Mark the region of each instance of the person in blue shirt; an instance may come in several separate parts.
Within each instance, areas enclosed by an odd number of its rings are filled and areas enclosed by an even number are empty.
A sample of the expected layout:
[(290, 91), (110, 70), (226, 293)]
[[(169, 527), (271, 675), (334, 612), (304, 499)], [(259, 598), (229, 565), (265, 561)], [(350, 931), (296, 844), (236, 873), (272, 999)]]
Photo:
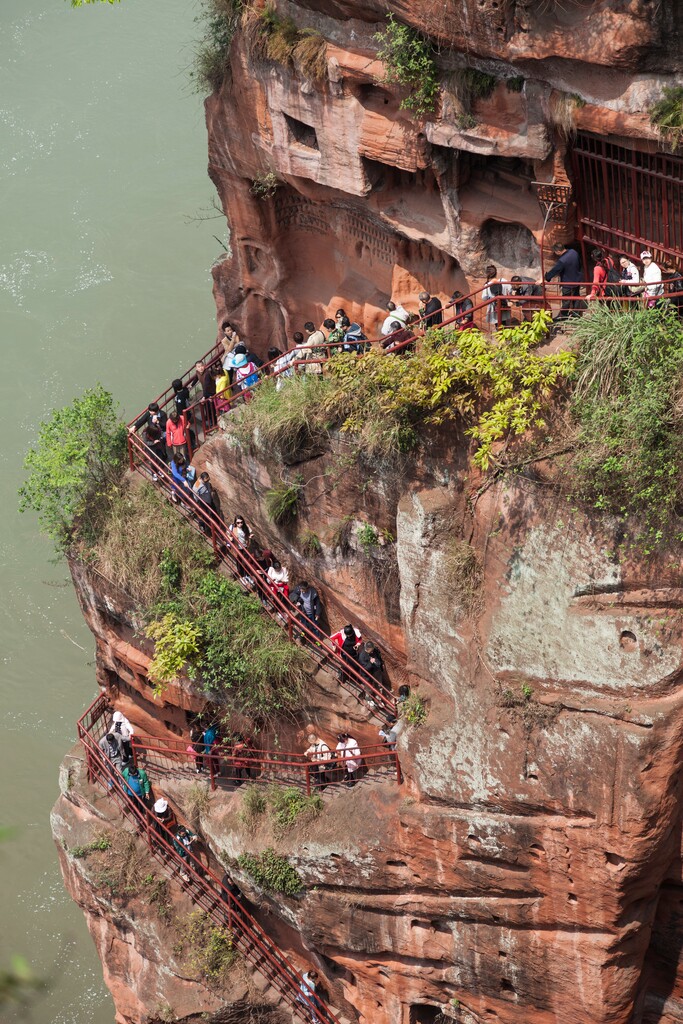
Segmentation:
[(561, 293), (564, 298), (558, 319), (564, 319), (581, 314), (578, 302), (568, 297), (580, 295), (578, 283), (582, 280), (583, 272), (580, 254), (574, 249), (563, 243), (559, 243), (553, 246), (553, 252), (556, 257), (556, 262), (545, 275), (545, 281), (549, 282), (557, 277), (561, 283)]
[(170, 463), (171, 474), (174, 482), (172, 488), (172, 499), (178, 502), (178, 491), (192, 491), (192, 486), (195, 476), (195, 471), (193, 467), (187, 466), (185, 458), (181, 453), (176, 453)]

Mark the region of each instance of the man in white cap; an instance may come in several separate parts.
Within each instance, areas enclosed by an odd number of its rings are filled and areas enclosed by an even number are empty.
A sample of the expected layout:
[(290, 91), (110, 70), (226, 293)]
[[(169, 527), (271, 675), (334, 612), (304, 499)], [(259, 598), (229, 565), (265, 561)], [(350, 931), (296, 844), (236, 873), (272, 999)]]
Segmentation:
[(123, 758), (126, 762), (132, 760), (132, 751), (131, 740), (134, 733), (133, 727), (127, 718), (119, 711), (114, 711), (111, 725), (109, 731), (120, 737)]
[(645, 285), (644, 296), (648, 300), (647, 305), (650, 306), (654, 305), (654, 301), (663, 294), (662, 274), (660, 267), (653, 261), (652, 252), (645, 250), (639, 255), (644, 267), (642, 276), (642, 280)]

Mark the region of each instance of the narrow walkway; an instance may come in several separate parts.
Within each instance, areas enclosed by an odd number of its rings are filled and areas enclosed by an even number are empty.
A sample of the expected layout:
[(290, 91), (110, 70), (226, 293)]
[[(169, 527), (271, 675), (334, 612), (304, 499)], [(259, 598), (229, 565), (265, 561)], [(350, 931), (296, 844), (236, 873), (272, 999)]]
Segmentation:
[[(99, 748), (95, 736), (101, 728), (101, 720), (108, 710), (106, 698), (99, 696), (78, 722), (78, 734), (85, 751), (89, 780), (100, 785), (108, 796), (116, 802), (124, 815), (131, 820), (154, 856), (171, 876), (175, 876), (196, 905), (209, 916), (218, 927), (227, 929), (231, 934), (236, 948), (253, 969), (259, 972), (280, 996), (296, 1020), (310, 1024), (315, 1018), (322, 1024), (350, 1024), (346, 1018), (340, 1017), (317, 996), (315, 1006), (301, 991), (303, 980), (300, 974), (249, 913), (243, 903), (224, 886), (219, 878), (190, 851), (183, 856), (176, 850), (171, 833), (151, 815), (141, 802), (127, 793), (124, 781)], [(189, 879), (183, 882), (181, 872)]]

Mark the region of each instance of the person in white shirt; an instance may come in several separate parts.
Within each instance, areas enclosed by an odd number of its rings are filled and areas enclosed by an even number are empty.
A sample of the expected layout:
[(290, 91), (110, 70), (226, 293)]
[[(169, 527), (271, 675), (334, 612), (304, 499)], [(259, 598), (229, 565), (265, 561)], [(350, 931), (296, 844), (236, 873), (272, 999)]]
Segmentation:
[(109, 732), (114, 734), (120, 739), (122, 752), (124, 761), (129, 761), (132, 757), (132, 749), (131, 742), (134, 732), (132, 725), (121, 711), (114, 711)]
[[(487, 282), (481, 296), (481, 301), (486, 302), (494, 298), (509, 296), (512, 291), (512, 285), (505, 278), (499, 278), (496, 265), (487, 265), (486, 270)], [(504, 298), (499, 302), (492, 302), (487, 306), (485, 320), (488, 325), (497, 325), (500, 306), (500, 321), (502, 326), (510, 325), (511, 313), (509, 302)]]
[(312, 762), (312, 769), (311, 774), (313, 775), (314, 785), (322, 789), (328, 784), (329, 780), (326, 769), (332, 756), (329, 746), (318, 736), (311, 732), (307, 737), (307, 741), (309, 745), (304, 755)]
[(280, 563), (277, 559), (273, 559), (272, 565), (268, 568), (267, 573), (268, 580), (273, 590), (276, 594), (281, 594), (285, 597), (289, 597), (289, 576), (288, 569)]
[(637, 295), (640, 291), (640, 274), (638, 269), (627, 255), (621, 255), (619, 261), (621, 272), (621, 279), (623, 283), (622, 287), (624, 296)]
[(381, 330), (383, 337), (393, 333), (396, 328), (392, 324), (397, 321), (401, 327), (406, 327), (409, 317), (409, 313), (400, 305), (396, 305), (393, 301), (389, 301), (386, 306), (388, 314), (383, 323)]
[(653, 261), (652, 252), (645, 250), (639, 255), (644, 267), (642, 276), (642, 280), (645, 285), (644, 296), (648, 299), (647, 306), (654, 305), (654, 300), (663, 294), (662, 274), (660, 267)]
[(336, 750), (340, 763), (344, 765), (346, 772), (346, 783), (349, 787), (355, 785), (360, 767), (361, 752), (356, 741), (346, 733), (340, 733), (338, 736), (338, 742)]

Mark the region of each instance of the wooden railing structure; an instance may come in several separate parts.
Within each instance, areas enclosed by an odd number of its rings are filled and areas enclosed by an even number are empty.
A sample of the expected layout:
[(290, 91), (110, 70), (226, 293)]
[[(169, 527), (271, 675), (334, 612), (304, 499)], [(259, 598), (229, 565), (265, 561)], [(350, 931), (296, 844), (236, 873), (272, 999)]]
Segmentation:
[(141, 802), (128, 791), (124, 779), (98, 746), (97, 734), (104, 734), (105, 716), (109, 707), (106, 698), (101, 694), (89, 707), (77, 723), (79, 738), (84, 748), (89, 781), (99, 784), (109, 797), (116, 802), (124, 816), (133, 823), (154, 857), (160, 862), (168, 873), (180, 876), (185, 890), (199, 908), (208, 915), (216, 926), (228, 930), (235, 948), (278, 992), (296, 1020), (308, 1023), (317, 1018), (322, 1024), (340, 1024), (339, 1019), (317, 994), (313, 1000), (307, 996), (302, 976), (251, 915), (243, 903), (222, 882), (216, 873), (208, 867), (190, 849), (181, 854), (174, 844), (174, 836)]

